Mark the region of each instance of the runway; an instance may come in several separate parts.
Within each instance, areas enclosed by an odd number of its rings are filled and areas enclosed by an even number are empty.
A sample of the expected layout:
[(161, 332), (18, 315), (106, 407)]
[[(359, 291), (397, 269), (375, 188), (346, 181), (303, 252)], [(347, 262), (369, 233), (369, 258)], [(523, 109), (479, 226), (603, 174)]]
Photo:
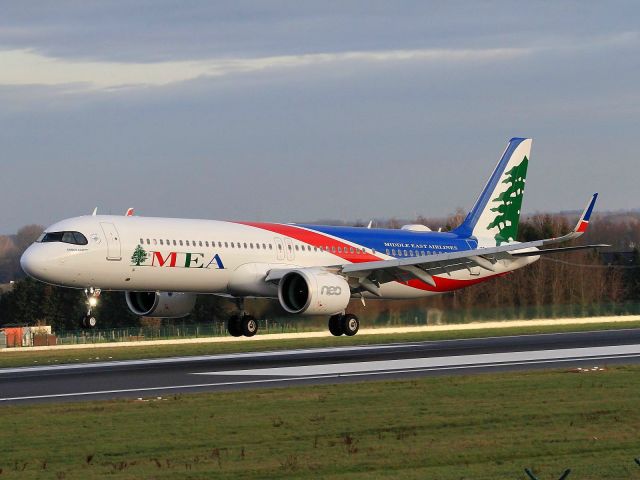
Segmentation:
[(542, 368), (571, 368), (640, 363), (640, 329), (497, 337), (489, 338), (308, 349), (140, 360), (0, 369), (0, 404), (76, 401), (119, 398), (144, 398), (189, 393), (333, 383), (405, 378), (430, 375), (473, 374), (488, 372)]

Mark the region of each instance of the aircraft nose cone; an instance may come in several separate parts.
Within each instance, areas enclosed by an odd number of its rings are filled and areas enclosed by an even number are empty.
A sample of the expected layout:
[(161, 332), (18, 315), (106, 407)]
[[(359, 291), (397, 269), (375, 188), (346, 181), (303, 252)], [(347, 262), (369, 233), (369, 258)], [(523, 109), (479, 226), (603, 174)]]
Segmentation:
[(41, 279), (46, 271), (45, 261), (42, 257), (41, 252), (36, 251), (35, 247), (30, 245), (20, 258), (20, 264), (23, 271), (29, 276), (37, 279)]

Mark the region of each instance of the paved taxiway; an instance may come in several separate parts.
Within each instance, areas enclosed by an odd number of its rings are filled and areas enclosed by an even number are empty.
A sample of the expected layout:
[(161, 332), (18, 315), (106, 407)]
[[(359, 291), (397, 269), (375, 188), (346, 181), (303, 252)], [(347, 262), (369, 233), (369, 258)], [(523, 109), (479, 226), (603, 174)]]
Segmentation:
[(377, 379), (406, 378), (428, 375), (459, 374), (540, 368), (567, 368), (640, 363), (640, 329), (499, 337), (480, 339), (453, 340), (294, 350), (156, 359), (0, 369), (0, 404), (31, 402), (72, 401), (118, 398), (152, 397), (185, 393), (312, 384), (350, 382)]

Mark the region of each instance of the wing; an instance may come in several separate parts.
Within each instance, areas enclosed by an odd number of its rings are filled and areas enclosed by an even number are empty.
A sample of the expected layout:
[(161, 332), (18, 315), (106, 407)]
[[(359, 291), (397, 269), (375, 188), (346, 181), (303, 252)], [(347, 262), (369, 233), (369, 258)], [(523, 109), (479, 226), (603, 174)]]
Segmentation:
[[(326, 270), (356, 280), (360, 288), (375, 295), (380, 295), (379, 288), (380, 284), (395, 281), (406, 281), (413, 278), (417, 278), (434, 287), (436, 283), (433, 276), (447, 274), (461, 270), (479, 267), (489, 271), (495, 271), (494, 265), (500, 260), (514, 260), (519, 257), (545, 255), (546, 254), (610, 246), (603, 244), (546, 249), (541, 250), (540, 247), (562, 243), (578, 238), (585, 233), (597, 198), (597, 192), (590, 200), (574, 229), (563, 236), (522, 243), (515, 242), (499, 246), (432, 255), (357, 263), (351, 263), (322, 267)], [(270, 282), (277, 282), (291, 269), (272, 269), (264, 280)]]
[(480, 267), (489, 271), (495, 271), (494, 265), (500, 260), (505, 259), (513, 260), (525, 256), (534, 256), (583, 249), (596, 248), (609, 246), (604, 244), (548, 249), (540, 250), (540, 247), (566, 242), (580, 237), (587, 229), (590, 217), (598, 194), (594, 194), (581, 216), (574, 230), (563, 236), (522, 243), (511, 243), (495, 247), (484, 248), (450, 253), (444, 253), (418, 257), (404, 258), (336, 266), (337, 273), (341, 273), (346, 276), (358, 279), (361, 287), (365, 290), (378, 295), (379, 285), (391, 281), (405, 281), (413, 276), (432, 286), (436, 286), (434, 275), (450, 274), (455, 271)]

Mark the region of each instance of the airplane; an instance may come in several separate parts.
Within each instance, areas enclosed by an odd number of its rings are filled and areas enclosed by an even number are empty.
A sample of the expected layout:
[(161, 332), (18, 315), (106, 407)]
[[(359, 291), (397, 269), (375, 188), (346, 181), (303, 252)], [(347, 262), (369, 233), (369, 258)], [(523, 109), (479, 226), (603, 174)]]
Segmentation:
[(244, 299), (254, 297), (276, 298), (287, 313), (302, 315), (327, 315), (329, 331), (335, 336), (356, 334), (360, 326), (359, 318), (347, 311), (351, 299), (410, 299), (445, 293), (499, 277), (537, 261), (541, 255), (607, 246), (602, 244), (540, 249), (575, 239), (586, 232), (598, 193), (593, 195), (573, 231), (559, 237), (520, 243), (516, 239), (532, 141), (528, 138), (512, 138), (472, 209), (458, 228), (445, 232), (434, 232), (424, 225), (406, 225), (399, 229), (337, 226), (143, 217), (129, 214), (122, 216), (92, 214), (63, 220), (49, 227), (21, 256), (21, 265), (26, 274), (38, 280), (60, 286), (84, 289), (87, 299), (88, 311), (82, 322), (85, 327), (95, 327), (97, 322), (92, 313), (101, 291), (124, 291), (127, 306), (135, 315), (178, 319), (191, 313), (198, 294), (214, 294), (236, 299), (238, 311), (228, 318), (227, 329), (231, 336), (254, 336), (259, 328), (256, 319), (244, 310)]

